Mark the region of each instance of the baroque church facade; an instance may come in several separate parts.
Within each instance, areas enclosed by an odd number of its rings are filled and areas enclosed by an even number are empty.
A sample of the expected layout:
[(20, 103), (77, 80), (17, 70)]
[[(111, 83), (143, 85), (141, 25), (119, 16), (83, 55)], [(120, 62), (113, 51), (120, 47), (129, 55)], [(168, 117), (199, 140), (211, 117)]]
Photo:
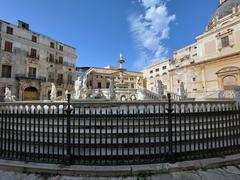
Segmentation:
[(166, 87), (166, 90), (176, 94), (180, 94), (180, 85), (183, 83), (189, 98), (219, 98), (223, 92), (238, 90), (240, 86), (240, 0), (220, 0), (218, 8), (210, 20), (204, 33), (196, 37), (196, 42), (174, 52), (172, 60), (165, 61), (164, 64), (168, 64), (168, 72), (159, 71), (159, 75), (152, 75), (162, 63), (157, 64), (147, 68), (143, 72), (147, 82), (147, 87), (150, 91), (156, 79), (162, 80)]

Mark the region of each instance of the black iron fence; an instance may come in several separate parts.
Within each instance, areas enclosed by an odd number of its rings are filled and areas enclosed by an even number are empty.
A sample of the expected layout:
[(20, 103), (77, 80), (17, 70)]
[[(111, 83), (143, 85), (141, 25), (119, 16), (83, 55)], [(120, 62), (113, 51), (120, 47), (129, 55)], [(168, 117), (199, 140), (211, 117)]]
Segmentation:
[(4, 103), (0, 104), (0, 158), (4, 159), (26, 161), (71, 164), (102, 165), (140, 164), (151, 163), (172, 162), (195, 159), (219, 156), (236, 153), (240, 152), (240, 110), (236, 103), (230, 101), (220, 102), (171, 102), (169, 97), (168, 102), (142, 102), (120, 103), (101, 102), (75, 103), (70, 101), (62, 103)]

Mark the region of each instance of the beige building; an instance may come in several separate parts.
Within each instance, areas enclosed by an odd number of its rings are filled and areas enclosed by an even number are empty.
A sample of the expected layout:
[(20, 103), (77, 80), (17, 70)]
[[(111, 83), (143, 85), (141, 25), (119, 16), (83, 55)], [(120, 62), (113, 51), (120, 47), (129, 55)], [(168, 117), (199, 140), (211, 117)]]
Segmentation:
[(139, 85), (143, 87), (143, 73), (141, 72), (130, 71), (126, 70), (123, 66), (125, 62), (123, 59), (120, 59), (119, 62), (122, 60), (124, 61), (121, 63), (119, 68), (113, 67), (114, 66), (109, 66), (105, 68), (93, 67), (86, 71), (87, 76), (88, 76), (87, 80), (87, 84), (90, 89), (104, 89), (109, 88), (110, 83), (108, 79), (112, 79), (116, 88), (119, 87), (119, 88), (134, 89), (136, 88), (136, 83), (139, 77)]
[(0, 20), (0, 72), (0, 95), (4, 96), (5, 87), (9, 87), (18, 100), (44, 100), (48, 99), (52, 81), (56, 86), (57, 90), (57, 96), (62, 96), (67, 89), (72, 91), (75, 72), (76, 50), (72, 47), (67, 45), (41, 34), (31, 31), (27, 23), (19, 21), (17, 26), (4, 21)]
[(157, 80), (161, 80), (164, 86), (165, 91), (169, 91), (170, 90), (169, 81), (169, 74), (168, 69), (169, 71), (170, 61), (168, 60), (161, 62), (148, 67), (147, 68), (143, 70), (144, 79), (146, 79), (146, 85), (147, 89), (151, 91), (156, 93), (157, 91), (156, 86)]
[[(173, 58), (170, 62), (168, 78), (169, 78), (169, 90), (174, 93), (179, 94), (181, 81), (184, 85), (189, 97), (198, 98), (204, 97), (207, 98), (219, 97), (219, 93), (223, 91), (237, 89), (240, 85), (240, 0), (220, 0), (218, 9), (216, 11), (208, 24), (205, 32), (197, 37), (196, 38), (196, 42), (188, 46), (174, 52)], [(151, 78), (146, 80), (151, 82)], [(145, 76), (149, 77), (149, 73)]]

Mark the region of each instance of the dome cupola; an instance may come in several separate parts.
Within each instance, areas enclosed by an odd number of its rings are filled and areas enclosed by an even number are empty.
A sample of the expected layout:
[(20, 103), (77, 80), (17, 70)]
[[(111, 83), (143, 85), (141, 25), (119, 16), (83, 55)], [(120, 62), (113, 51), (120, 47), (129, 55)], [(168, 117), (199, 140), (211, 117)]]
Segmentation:
[(234, 8), (238, 8), (240, 5), (240, 0), (220, 0), (219, 3), (220, 3), (218, 8), (210, 20), (210, 21), (208, 25), (208, 30), (211, 30), (216, 24), (216, 20), (220, 19), (232, 13)]

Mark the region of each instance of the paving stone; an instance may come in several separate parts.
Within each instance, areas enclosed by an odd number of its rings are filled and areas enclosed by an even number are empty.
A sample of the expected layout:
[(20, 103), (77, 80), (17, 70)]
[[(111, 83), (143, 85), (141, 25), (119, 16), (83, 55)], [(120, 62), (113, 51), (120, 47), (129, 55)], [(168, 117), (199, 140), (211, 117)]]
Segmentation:
[(239, 166), (230, 166), (222, 168), (211, 169), (204, 171), (205, 170), (191, 171), (173, 172), (169, 174), (148, 175), (144, 176), (141, 175), (137, 176), (138, 175), (131, 177), (84, 177), (78, 176), (74, 177), (68, 176), (51, 176), (40, 174), (41, 175), (35, 174), (24, 174), (24, 173), (8, 171), (0, 170), (0, 180), (54, 180), (239, 180), (240, 178), (240, 170)]
[(173, 177), (173, 180), (201, 180), (201, 178), (195, 173), (197, 172), (179, 172), (175, 173), (172, 173)]

